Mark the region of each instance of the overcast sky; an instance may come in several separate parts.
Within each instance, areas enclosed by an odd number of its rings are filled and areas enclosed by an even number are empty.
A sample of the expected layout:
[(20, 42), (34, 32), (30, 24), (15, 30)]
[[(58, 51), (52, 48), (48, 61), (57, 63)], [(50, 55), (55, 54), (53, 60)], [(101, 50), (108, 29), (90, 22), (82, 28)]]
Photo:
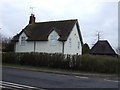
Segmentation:
[(113, 48), (117, 48), (118, 44), (118, 0), (94, 0), (1, 0), (0, 3), (0, 33), (1, 33), (8, 37), (12, 37), (18, 33), (28, 24), (29, 18), (30, 15), (32, 11), (30, 8), (30, 7), (34, 7), (33, 12), (34, 13), (36, 18), (36, 22), (50, 21), (57, 20), (76, 19), (78, 19), (84, 43), (88, 43), (90, 47), (97, 41), (97, 37), (96, 35), (99, 31), (102, 40), (108, 40), (110, 44), (111, 44)]

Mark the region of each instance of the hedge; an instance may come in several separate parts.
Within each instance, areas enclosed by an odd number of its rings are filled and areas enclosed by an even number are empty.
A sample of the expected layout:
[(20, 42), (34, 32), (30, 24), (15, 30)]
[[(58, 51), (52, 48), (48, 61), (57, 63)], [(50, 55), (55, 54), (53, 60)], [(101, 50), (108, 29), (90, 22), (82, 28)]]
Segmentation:
[(118, 71), (120, 67), (120, 61), (119, 63), (120, 57), (103, 56), (95, 55), (88, 55), (90, 54), (82, 55), (67, 55), (55, 53), (56, 54), (40, 53), (16, 53), (10, 52), (8, 53), (3, 53), (2, 56), (2, 62), (5, 63), (18, 64), (25, 65), (38, 66), (43, 67), (58, 68), (70, 70), (74, 70), (81, 71), (90, 72), (107, 73), (118, 73)]

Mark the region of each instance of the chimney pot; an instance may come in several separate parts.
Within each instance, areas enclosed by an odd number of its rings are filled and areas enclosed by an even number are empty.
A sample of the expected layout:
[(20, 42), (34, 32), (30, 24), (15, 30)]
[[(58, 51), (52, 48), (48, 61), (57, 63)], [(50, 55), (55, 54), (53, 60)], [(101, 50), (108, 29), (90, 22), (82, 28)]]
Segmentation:
[(29, 24), (34, 24), (35, 22), (35, 15), (33, 14), (31, 14), (29, 22)]

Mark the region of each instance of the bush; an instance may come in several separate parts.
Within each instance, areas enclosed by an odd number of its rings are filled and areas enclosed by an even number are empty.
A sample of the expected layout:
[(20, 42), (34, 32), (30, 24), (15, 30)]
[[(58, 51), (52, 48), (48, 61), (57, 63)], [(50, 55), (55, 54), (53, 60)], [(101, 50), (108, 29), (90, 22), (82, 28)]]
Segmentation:
[(38, 66), (43, 67), (58, 68), (71, 70), (75, 70), (88, 72), (92, 72), (107, 73), (118, 73), (118, 71), (120, 67), (120, 61), (119, 63), (120, 57), (116, 58), (118, 57), (103, 56), (95, 55), (84, 54), (86, 55), (67, 55), (55, 53), (56, 54), (40, 53), (15, 53), (9, 52), (11, 53), (3, 53), (3, 57), (2, 61), (5, 63), (9, 63), (25, 65)]
[(19, 63), (17, 59), (17, 54), (13, 53), (3, 53), (2, 56), (2, 62), (8, 63), (12, 63), (15, 64)]

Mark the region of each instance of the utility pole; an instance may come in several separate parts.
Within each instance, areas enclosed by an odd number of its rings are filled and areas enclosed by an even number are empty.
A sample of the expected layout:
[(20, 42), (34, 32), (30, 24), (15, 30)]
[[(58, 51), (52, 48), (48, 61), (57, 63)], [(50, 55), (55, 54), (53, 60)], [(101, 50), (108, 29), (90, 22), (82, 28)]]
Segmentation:
[(100, 32), (98, 32), (98, 42), (100, 39)]
[(99, 42), (100, 38), (100, 34), (102, 33), (98, 32), (96, 35)]

